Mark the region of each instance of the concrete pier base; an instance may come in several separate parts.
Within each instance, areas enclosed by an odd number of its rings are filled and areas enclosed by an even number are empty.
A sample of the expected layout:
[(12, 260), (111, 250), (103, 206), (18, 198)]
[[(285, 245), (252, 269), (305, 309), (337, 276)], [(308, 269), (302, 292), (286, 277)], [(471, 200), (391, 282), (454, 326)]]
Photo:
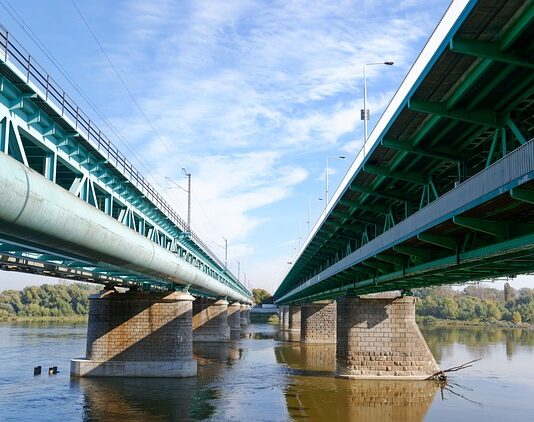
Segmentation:
[(230, 329), (228, 322), (227, 312), (228, 304), (227, 300), (219, 300), (214, 302), (213, 300), (197, 298), (193, 304), (193, 316), (192, 320), (193, 336), (193, 341), (197, 342), (228, 342), (230, 339)]
[(365, 298), (345, 296), (337, 299), (337, 331), (336, 376), (357, 379), (361, 378), (400, 379), (424, 379), (438, 371), (438, 366), (415, 321), (415, 297), (381, 297)]
[(228, 324), (230, 328), (231, 331), (240, 331), (241, 329), (241, 316), (240, 311), (241, 305), (238, 303), (233, 303), (228, 306), (227, 311), (227, 316)]
[(294, 331), (300, 331), (301, 327), (301, 306), (299, 305), (289, 305), (289, 318), (288, 329)]
[(109, 289), (90, 297), (86, 358), (71, 360), (71, 376), (80, 377), (187, 377), (196, 375), (197, 367), (192, 357), (192, 333), (191, 328), (192, 314), (191, 309), (194, 298), (188, 294), (176, 292), (164, 294), (137, 292), (119, 293)]
[(301, 340), (303, 343), (336, 344), (336, 329), (337, 307), (336, 302), (328, 301), (319, 301), (315, 302), (304, 303), (301, 308)]

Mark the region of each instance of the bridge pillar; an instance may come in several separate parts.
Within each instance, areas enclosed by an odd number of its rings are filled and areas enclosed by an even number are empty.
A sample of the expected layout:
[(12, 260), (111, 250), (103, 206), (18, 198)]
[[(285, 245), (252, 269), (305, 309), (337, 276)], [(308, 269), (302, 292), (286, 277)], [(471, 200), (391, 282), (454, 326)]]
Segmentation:
[(193, 316), (192, 320), (193, 334), (193, 341), (206, 342), (227, 342), (230, 338), (230, 328), (228, 324), (228, 318), (227, 314), (228, 304), (227, 300), (219, 300), (215, 301), (198, 297), (193, 304)]
[(415, 297), (394, 297), (390, 295), (359, 297), (344, 296), (337, 299), (337, 345), (336, 356), (337, 366), (336, 375), (344, 378), (424, 379), (440, 370), (415, 321)]
[(251, 315), (250, 317), (252, 307), (251, 305), (247, 305), (246, 317), (247, 321), (247, 325), (250, 325), (251, 323)]
[(86, 358), (71, 360), (71, 376), (82, 377), (179, 377), (196, 376), (197, 366), (192, 357), (192, 303), (195, 299), (187, 293), (176, 292), (161, 294), (131, 291), (124, 293), (119, 293), (113, 290), (106, 290), (90, 297)]
[(240, 310), (240, 325), (243, 327), (248, 325), (249, 323), (247, 317), (247, 312), (248, 308), (247, 305), (241, 305)]
[(294, 331), (300, 331), (301, 327), (301, 305), (291, 304), (293, 305), (289, 305), (289, 312), (288, 310), (289, 318), (288, 329)]
[(241, 305), (237, 302), (230, 304), (227, 309), (227, 313), (228, 323), (229, 326), (232, 331), (240, 330), (241, 328), (241, 316), (240, 311)]
[(281, 307), (282, 323), (282, 327), (280, 327), (284, 330), (287, 330), (289, 327), (289, 305), (282, 305)]
[(335, 301), (319, 301), (315, 302), (303, 303), (301, 310), (301, 341), (305, 343), (336, 343), (336, 312), (337, 306)]

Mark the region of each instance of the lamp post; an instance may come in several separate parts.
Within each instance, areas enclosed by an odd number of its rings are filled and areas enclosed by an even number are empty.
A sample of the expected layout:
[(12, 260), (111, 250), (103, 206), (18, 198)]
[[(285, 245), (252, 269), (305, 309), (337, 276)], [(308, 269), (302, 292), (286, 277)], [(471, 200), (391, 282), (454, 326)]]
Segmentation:
[(328, 162), (329, 158), (345, 159), (347, 157), (343, 156), (327, 156), (326, 158), (326, 162), (325, 181), (325, 208), (327, 207), (329, 200), (329, 188), (328, 183), (329, 177), (328, 175), (329, 171), (329, 167)]
[(186, 178), (187, 176), (188, 180), (188, 187), (187, 191), (188, 195), (188, 216), (187, 220), (188, 232), (191, 233), (191, 173), (188, 173), (185, 168), (182, 168), (183, 171)]
[(370, 117), (370, 113), (367, 107), (367, 95), (366, 72), (366, 67), (373, 65), (386, 65), (390, 66), (395, 63), (392, 61), (387, 61), (385, 62), (377, 62), (367, 63), (363, 65), (363, 69), (364, 91), (364, 108), (361, 112), (361, 119), (364, 120), (364, 146), (366, 142), (368, 137), (368, 121)]
[(177, 183), (170, 177), (165, 177), (166, 180), (168, 180), (178, 188), (182, 190), (188, 194), (188, 200), (187, 223), (187, 230), (190, 234), (191, 232), (191, 173), (189, 173), (184, 169), (186, 168), (182, 168), (183, 171), (185, 175), (188, 179), (188, 188), (186, 189), (181, 186)]
[[(311, 198), (308, 198), (308, 222), (307, 220), (308, 228), (308, 234), (310, 234), (311, 230)], [(324, 199), (320, 198), (317, 198), (318, 201), (322, 201)]]
[(223, 238), (223, 239), (225, 243), (225, 269), (227, 269), (228, 252), (228, 239), (224, 237)]

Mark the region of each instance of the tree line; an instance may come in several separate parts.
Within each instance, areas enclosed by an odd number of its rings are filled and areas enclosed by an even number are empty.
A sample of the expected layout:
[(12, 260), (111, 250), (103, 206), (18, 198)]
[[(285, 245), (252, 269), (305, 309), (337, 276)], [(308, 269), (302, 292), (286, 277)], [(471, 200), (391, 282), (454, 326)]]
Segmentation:
[(417, 305), (417, 315), (442, 319), (477, 322), (488, 322), (505, 321), (517, 324), (522, 323), (534, 324), (534, 289), (524, 288), (517, 290), (512, 288), (509, 283), (505, 283), (504, 290), (474, 285), (467, 286), (463, 291), (457, 291), (449, 287), (418, 289), (413, 293), (421, 299)]
[(20, 318), (65, 317), (83, 316), (88, 314), (89, 303), (88, 296), (97, 291), (96, 286), (91, 286), (79, 283), (73, 284), (46, 284), (39, 286), (32, 286), (24, 288), (22, 291), (12, 290), (7, 290), (0, 292), (0, 320), (6, 320)]

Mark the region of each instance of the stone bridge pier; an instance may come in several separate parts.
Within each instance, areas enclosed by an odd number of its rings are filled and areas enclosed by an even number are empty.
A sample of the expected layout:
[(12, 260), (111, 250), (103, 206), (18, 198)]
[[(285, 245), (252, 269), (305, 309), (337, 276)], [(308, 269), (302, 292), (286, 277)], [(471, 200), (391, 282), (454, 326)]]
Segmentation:
[(250, 324), (250, 309), (251, 309), (249, 305), (241, 305), (240, 312), (240, 325), (244, 327)]
[(241, 305), (236, 302), (229, 305), (227, 309), (228, 324), (230, 327), (231, 332), (233, 331), (237, 332), (241, 330)]
[(125, 293), (119, 293), (113, 290), (105, 290), (90, 297), (86, 357), (82, 359), (72, 359), (71, 364), (71, 375), (78, 377), (182, 377), (195, 376), (197, 372), (197, 365), (192, 356), (192, 305), (194, 298), (187, 293), (177, 292), (158, 294), (145, 292), (129, 291)]
[(408, 296), (401, 297), (396, 294), (388, 294), (370, 295), (359, 297), (350, 295), (337, 298), (337, 337), (336, 360), (336, 375), (345, 378), (416, 379), (425, 379), (440, 370), (415, 321), (415, 298)]
[(317, 302), (310, 302), (302, 304), (301, 311), (301, 323), (300, 321), (301, 334), (300, 338), (303, 343), (336, 343), (336, 310), (337, 306), (335, 301), (319, 301)]
[(289, 316), (288, 329), (292, 331), (300, 331), (301, 329), (301, 305), (293, 304), (289, 306), (288, 314)]
[(193, 304), (193, 315), (192, 319), (193, 341), (206, 342), (228, 342), (230, 339), (230, 327), (228, 321), (228, 302), (223, 299), (217, 300), (202, 298), (197, 298)]

